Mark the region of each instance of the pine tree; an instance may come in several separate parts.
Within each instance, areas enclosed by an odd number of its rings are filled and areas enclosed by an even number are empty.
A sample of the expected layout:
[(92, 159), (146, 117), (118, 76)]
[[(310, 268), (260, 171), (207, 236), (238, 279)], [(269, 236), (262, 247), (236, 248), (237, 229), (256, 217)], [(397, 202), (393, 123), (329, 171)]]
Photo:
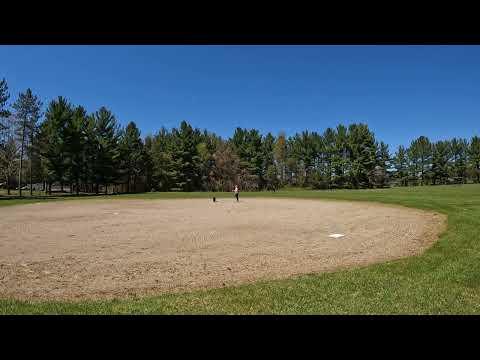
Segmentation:
[(215, 189), (214, 184), (210, 181), (212, 173), (212, 169), (214, 165), (214, 155), (219, 146), (223, 143), (222, 139), (214, 134), (213, 133), (209, 133), (205, 130), (201, 139), (201, 143), (197, 145), (197, 151), (198, 151), (201, 163), (201, 188), (204, 190), (211, 190)]
[(9, 118), (11, 114), (7, 107), (7, 103), (10, 97), (6, 80), (2, 79), (0, 82), (0, 172), (1, 172), (0, 176), (5, 179), (8, 193), (10, 196), (10, 178), (13, 174), (15, 163), (17, 156), (17, 147), (15, 141), (11, 135), (12, 133), (12, 123)]
[(150, 154), (152, 162), (152, 187), (158, 190), (164, 191), (168, 191), (175, 187), (175, 185), (179, 176), (178, 163), (173, 157), (173, 154), (176, 150), (176, 146), (174, 136), (163, 127), (153, 138)]
[(427, 137), (421, 136), (412, 142), (409, 149), (409, 153), (412, 163), (414, 166), (415, 177), (419, 177), (421, 185), (427, 184), (427, 175), (429, 172), (431, 166), (432, 156), (432, 145)]
[(120, 135), (119, 127), (114, 116), (109, 110), (102, 106), (94, 115), (95, 122), (96, 142), (98, 148), (93, 168), (96, 182), (96, 193), (99, 193), (99, 185), (103, 183), (105, 194), (108, 194), (108, 185), (117, 179), (119, 168), (119, 159), (120, 153), (118, 144)]
[(408, 186), (408, 159), (407, 152), (404, 147), (405, 146), (400, 145), (394, 157), (393, 162), (395, 170), (395, 177), (398, 182), (402, 186)]
[(0, 165), (1, 177), (5, 179), (7, 188), (8, 195), (10, 195), (10, 178), (14, 175), (16, 167), (16, 161), (18, 157), (18, 149), (17, 144), (14, 138), (10, 137), (5, 143), (0, 145)]
[(335, 161), (336, 143), (336, 135), (335, 131), (331, 128), (327, 128), (321, 137), (314, 133), (312, 137), (313, 137), (315, 143), (317, 144), (315, 153), (322, 154), (321, 158), (323, 159), (324, 167), (323, 179), (325, 188), (330, 188), (333, 179), (335, 175), (335, 169), (336, 165)]
[[(42, 104), (38, 97), (32, 94), (31, 89), (27, 89), (25, 93), (20, 93), (18, 99), (12, 106), (15, 111), (15, 117), (17, 121), (17, 134), (19, 138), (20, 146), (20, 155), (19, 178), (19, 196), (22, 196), (22, 182), (23, 162), (24, 154), (28, 141), (32, 142), (33, 134), (36, 128), (36, 125), (41, 115), (41, 108)], [(30, 194), (32, 194), (32, 185), (30, 181)], [(31, 167), (30, 172), (31, 174)]]
[(145, 176), (145, 185), (146, 191), (152, 191), (152, 184), (153, 176), (152, 178), (153, 170), (153, 162), (152, 155), (153, 141), (153, 136), (147, 135), (145, 138), (144, 143), (143, 160)]
[(274, 160), (277, 166), (278, 172), (280, 175), (280, 181), (283, 186), (286, 180), (286, 156), (287, 150), (285, 133), (281, 131), (277, 138), (274, 147)]
[[(286, 171), (287, 175), (286, 180), (287, 181), (289, 185), (295, 185), (296, 183), (296, 178), (298, 170), (298, 166), (297, 159), (292, 156), (290, 156), (290, 151), (288, 151), (289, 155), (286, 160)], [(287, 144), (291, 143), (287, 142)], [(286, 146), (289, 147), (288, 145)]]
[(313, 169), (317, 152), (316, 145), (310, 132), (304, 131), (300, 134), (296, 134), (291, 138), (289, 138), (288, 145), (290, 154), (290, 158), (295, 160), (296, 164), (294, 172), (295, 174), (295, 183), (300, 186), (305, 186), (309, 184), (310, 180), (310, 175)]
[(130, 122), (127, 126), (120, 141), (120, 149), (121, 153), (122, 167), (125, 172), (127, 183), (127, 192), (131, 192), (131, 184), (133, 180), (133, 188), (135, 193), (137, 190), (137, 180), (142, 173), (144, 165), (144, 154), (143, 143), (140, 136), (140, 132), (134, 122)]
[(432, 167), (431, 166), (432, 179), (433, 185), (438, 184), (443, 184), (447, 183), (448, 176), (449, 172), (449, 162), (451, 155), (451, 147), (449, 141), (439, 141), (433, 144)]
[(178, 130), (174, 129), (173, 135), (174, 139), (173, 144), (173, 153), (172, 151), (173, 160), (178, 170), (176, 182), (176, 187), (184, 191), (192, 191), (198, 188), (201, 179), (200, 172), (200, 158), (197, 149), (199, 138), (199, 131), (192, 128), (186, 121), (182, 121)]
[(469, 154), (469, 160), (470, 168), (472, 169), (474, 181), (477, 183), (480, 183), (480, 137), (476, 136), (472, 137), (472, 138), (470, 142), (468, 154)]
[(333, 187), (337, 188), (341, 188), (345, 186), (347, 179), (347, 175), (349, 167), (348, 146), (348, 131), (346, 127), (342, 125), (338, 125), (336, 129), (335, 138), (334, 150), (332, 158), (332, 165), (334, 174), (334, 178), (332, 182)]
[(376, 163), (376, 152), (375, 139), (373, 133), (369, 130), (367, 125), (363, 124), (350, 124), (348, 131), (348, 147), (350, 158), (350, 164), (351, 168), (349, 172), (349, 176), (350, 182), (353, 188), (371, 188), (374, 184), (374, 171)]
[[(10, 111), (8, 111), (7, 107), (7, 103), (10, 97), (10, 95), (8, 91), (8, 85), (4, 77), (0, 82), (0, 118), (5, 118), (9, 116), (10, 116)], [(2, 129), (4, 124), (0, 124), (0, 132)]]
[(461, 139), (453, 138), (450, 142), (450, 146), (452, 158), (452, 176), (457, 183), (466, 183), (467, 177), (467, 165), (468, 147), (468, 143), (466, 139)]
[(97, 164), (98, 150), (100, 147), (96, 131), (96, 120), (94, 114), (86, 115), (84, 128), (84, 149), (83, 154), (82, 181), (85, 185), (85, 192), (97, 192), (98, 188), (96, 185), (94, 190), (94, 184), (97, 184), (97, 175), (95, 171), (96, 165)]
[(266, 189), (269, 190), (275, 190), (278, 188), (279, 182), (277, 170), (277, 167), (272, 164), (273, 165), (269, 165), (266, 171), (265, 177), (266, 183)]
[(78, 105), (72, 112), (71, 116), (67, 118), (64, 134), (65, 154), (67, 168), (66, 169), (67, 176), (70, 184), (74, 183), (77, 195), (79, 194), (80, 188), (80, 179), (85, 168), (86, 154), (85, 155), (87, 137), (86, 128), (87, 124), (86, 117), (86, 112), (84, 108)]
[(45, 164), (47, 180), (49, 184), (49, 190), (54, 181), (59, 181), (61, 186), (61, 191), (63, 191), (63, 185), (66, 178), (69, 166), (68, 157), (67, 130), (68, 124), (72, 121), (73, 111), (72, 105), (63, 97), (58, 97), (59, 99), (51, 101), (45, 114), (45, 121), (42, 123), (40, 131), (41, 143), (41, 153)]
[(257, 189), (261, 186), (262, 178), (262, 137), (256, 129), (252, 129), (250, 130), (237, 128), (232, 139), (233, 146), (236, 153), (239, 157), (242, 176), (242, 188), (252, 190)]
[(376, 164), (374, 174), (375, 172), (375, 187), (385, 187), (389, 182), (389, 172), (391, 164), (390, 163), (390, 155), (388, 145), (382, 141), (376, 144), (377, 149), (376, 160)]
[(275, 167), (274, 162), (274, 152), (275, 140), (274, 136), (269, 132), (262, 140), (262, 151), (261, 155), (262, 163), (262, 187), (273, 187), (271, 186), (277, 187), (277, 180), (272, 179), (273, 174), (277, 175), (277, 170), (273, 171), (270, 167)]
[(44, 179), (44, 168), (42, 164), (42, 160), (40, 152), (41, 150), (40, 146), (41, 146), (39, 134), (39, 126), (36, 126), (32, 131), (30, 143), (27, 149), (28, 151), (28, 156), (30, 163), (30, 195), (32, 195), (32, 185), (34, 181), (39, 182)]

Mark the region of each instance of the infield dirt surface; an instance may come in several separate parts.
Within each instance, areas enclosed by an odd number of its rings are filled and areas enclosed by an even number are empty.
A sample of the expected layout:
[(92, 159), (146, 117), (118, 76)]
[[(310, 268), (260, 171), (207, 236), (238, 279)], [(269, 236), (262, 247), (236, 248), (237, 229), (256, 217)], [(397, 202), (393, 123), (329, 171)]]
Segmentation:
[[(439, 214), (396, 206), (358, 202), (287, 199), (246, 198), (237, 203), (233, 198), (219, 198), (215, 203), (210, 199), (142, 200), (98, 200), (53, 202), (0, 208), (0, 297), (33, 300), (77, 300), (115, 298), (219, 287), (365, 265), (419, 254), (434, 243), (445, 226), (447, 217)], [(346, 235), (337, 239), (327, 236), (334, 232)]]

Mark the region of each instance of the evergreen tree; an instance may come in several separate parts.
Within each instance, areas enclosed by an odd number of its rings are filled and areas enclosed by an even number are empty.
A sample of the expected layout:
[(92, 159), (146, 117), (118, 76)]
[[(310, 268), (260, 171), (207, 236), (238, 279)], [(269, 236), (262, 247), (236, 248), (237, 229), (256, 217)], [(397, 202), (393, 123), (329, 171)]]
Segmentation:
[(108, 193), (108, 185), (115, 181), (118, 177), (119, 173), (120, 154), (119, 147), (119, 142), (120, 134), (119, 127), (114, 116), (109, 110), (102, 106), (94, 115), (95, 122), (96, 144), (98, 148), (93, 166), (94, 175), (96, 186), (96, 193), (98, 193), (100, 184), (104, 185), (105, 194)]
[(268, 166), (265, 176), (266, 185), (266, 189), (269, 190), (275, 190), (278, 188), (279, 182), (277, 170), (277, 167), (272, 164)]
[(152, 190), (152, 186), (153, 182), (152, 183), (153, 165), (152, 154), (153, 140), (153, 136), (149, 135), (145, 137), (144, 144), (143, 160), (145, 176), (145, 187), (147, 191), (148, 191)]
[(214, 165), (214, 158), (213, 156), (220, 145), (223, 144), (223, 140), (219, 137), (212, 133), (209, 133), (205, 130), (202, 137), (202, 141), (197, 148), (200, 156), (201, 162), (202, 189), (214, 189), (213, 183), (210, 181), (212, 173), (212, 169)]
[(398, 182), (401, 186), (408, 186), (408, 161), (407, 150), (401, 145), (400, 145), (394, 157), (393, 162), (395, 170), (395, 177)]
[(0, 173), (1, 178), (5, 179), (7, 190), (8, 195), (10, 195), (10, 178), (14, 175), (16, 168), (16, 161), (18, 157), (18, 151), (17, 144), (14, 138), (10, 137), (6, 142), (0, 145)]
[(120, 141), (120, 147), (122, 164), (122, 168), (125, 172), (127, 183), (127, 192), (131, 192), (131, 184), (133, 181), (133, 187), (135, 193), (137, 190), (137, 180), (142, 173), (144, 166), (144, 158), (145, 156), (143, 147), (143, 143), (140, 136), (140, 132), (134, 122), (130, 122), (127, 126)]
[(325, 181), (326, 187), (330, 188), (332, 181), (335, 176), (336, 158), (336, 132), (331, 128), (327, 128), (323, 134), (323, 136), (319, 137), (314, 135), (314, 139), (317, 139), (316, 143), (318, 144), (317, 148), (317, 152), (323, 152), (323, 157), (325, 164)]
[[(8, 99), (10, 98), (10, 95), (8, 91), (8, 85), (4, 77), (0, 82), (0, 118), (5, 118), (9, 116), (10, 116), (10, 111), (8, 111), (7, 106)], [(4, 124), (0, 124), (0, 130), (2, 130)]]
[(176, 182), (176, 187), (184, 191), (193, 191), (199, 188), (201, 178), (200, 173), (200, 159), (197, 148), (200, 135), (198, 130), (194, 130), (186, 121), (182, 121), (179, 131), (175, 128), (173, 134), (174, 138), (173, 147), (173, 160), (178, 170)]
[(451, 155), (451, 149), (449, 141), (437, 141), (433, 146), (432, 166), (431, 169), (432, 177), (432, 181), (433, 185), (438, 184), (443, 184), (447, 183), (448, 176), (449, 172), (449, 162)]
[(200, 185), (200, 189), (204, 190), (208, 190), (208, 171), (211, 164), (212, 159), (212, 155), (209, 150), (206, 142), (202, 141), (197, 146), (197, 151), (199, 158), (199, 165)]
[(480, 183), (480, 137), (476, 136), (472, 137), (472, 138), (470, 142), (468, 154), (469, 154), (469, 163), (473, 173), (473, 178), (476, 183)]
[(0, 173), (1, 179), (5, 179), (8, 194), (10, 194), (10, 178), (12, 177), (15, 166), (15, 162), (17, 158), (17, 146), (12, 136), (12, 122), (9, 120), (10, 112), (7, 107), (7, 103), (10, 96), (7, 83), (5, 79), (0, 80)]
[[(13, 108), (15, 111), (15, 117), (17, 121), (17, 134), (19, 138), (20, 146), (19, 182), (19, 196), (22, 196), (22, 178), (24, 153), (27, 147), (27, 143), (30, 139), (30, 143), (32, 143), (33, 134), (36, 128), (37, 123), (41, 115), (41, 108), (42, 104), (38, 97), (32, 94), (31, 89), (27, 89), (25, 93), (20, 93), (17, 101), (13, 104)], [(30, 193), (32, 193), (32, 185), (30, 182)], [(31, 167), (30, 172), (31, 174)]]
[(350, 159), (350, 164), (351, 168), (349, 174), (350, 182), (353, 188), (371, 188), (374, 184), (374, 171), (376, 163), (376, 152), (375, 139), (373, 133), (369, 130), (367, 125), (363, 124), (350, 124), (348, 131), (348, 144)]
[(286, 167), (287, 147), (285, 133), (281, 131), (276, 140), (274, 147), (274, 161), (277, 166), (277, 170), (280, 175), (280, 181), (283, 186), (286, 180)]
[(35, 126), (30, 137), (30, 142), (27, 148), (27, 152), (29, 160), (30, 166), (30, 195), (32, 195), (32, 186), (33, 182), (42, 182), (44, 178), (44, 167), (42, 163), (41, 152), (41, 146), (39, 132), (40, 131), (39, 126)]
[[(297, 159), (296, 159), (292, 156), (288, 156), (286, 160), (286, 175), (287, 173), (286, 181), (287, 181), (289, 185), (295, 185), (296, 183), (296, 178), (298, 170), (298, 166)], [(288, 145), (291, 142), (287, 142)], [(289, 153), (290, 155), (290, 150)]]
[(376, 187), (385, 187), (389, 182), (389, 172), (391, 164), (390, 163), (390, 155), (388, 145), (382, 142), (376, 144), (377, 148), (376, 161), (374, 181)]
[(86, 160), (87, 129), (86, 112), (84, 108), (79, 106), (72, 110), (71, 116), (68, 117), (65, 125), (64, 136), (64, 141), (66, 165), (66, 176), (70, 184), (75, 184), (75, 190), (78, 196), (80, 189), (80, 180), (85, 167), (84, 161)]
[(234, 147), (234, 150), (240, 158), (240, 164), (242, 176), (242, 188), (252, 190), (257, 189), (261, 186), (262, 178), (262, 138), (258, 131), (254, 129), (249, 130), (237, 128), (232, 139), (232, 143)]
[(82, 180), (85, 185), (85, 192), (98, 192), (98, 186), (96, 186), (94, 190), (94, 184), (97, 184), (98, 179), (95, 170), (97, 162), (98, 152), (100, 147), (99, 142), (96, 131), (96, 120), (94, 114), (86, 115), (85, 122), (83, 129), (84, 133), (83, 169), (82, 172)]
[(466, 183), (467, 177), (467, 167), (468, 147), (468, 143), (466, 139), (461, 139), (453, 138), (450, 142), (450, 146), (452, 158), (452, 176), (455, 180), (456, 183)]
[(346, 127), (342, 125), (338, 125), (336, 129), (334, 149), (332, 159), (332, 165), (334, 173), (334, 177), (332, 181), (332, 185), (336, 188), (340, 188), (344, 187), (347, 181), (347, 175), (349, 167), (348, 146), (348, 131)]
[(164, 128), (163, 127), (153, 139), (150, 154), (152, 165), (152, 187), (158, 190), (165, 191), (172, 190), (177, 182), (178, 174), (179, 172), (177, 166), (178, 165), (173, 158), (173, 154), (175, 147), (173, 135)]
[(427, 184), (427, 175), (430, 169), (431, 165), (432, 149), (432, 145), (427, 137), (421, 136), (412, 142), (409, 149), (409, 153), (411, 161), (414, 167), (414, 176), (419, 178), (422, 185)]
[(45, 121), (42, 123), (40, 131), (41, 143), (41, 153), (44, 161), (49, 189), (54, 181), (59, 181), (61, 186), (61, 191), (63, 191), (63, 185), (66, 178), (69, 166), (68, 157), (68, 145), (66, 141), (68, 124), (72, 121), (73, 111), (72, 105), (63, 97), (58, 97), (58, 99), (51, 101), (45, 114)]
[(262, 162), (262, 181), (263, 179), (262, 187), (274, 186), (277, 187), (277, 180), (272, 179), (273, 174), (277, 175), (277, 170), (273, 171), (270, 167), (275, 167), (274, 162), (274, 152), (275, 140), (274, 136), (269, 132), (262, 140), (262, 152), (261, 156)]
[(290, 157), (296, 161), (295, 178), (297, 185), (302, 186), (308, 185), (310, 180), (310, 175), (313, 169), (317, 152), (317, 147), (310, 132), (304, 131), (300, 134), (296, 134), (291, 138), (289, 139)]

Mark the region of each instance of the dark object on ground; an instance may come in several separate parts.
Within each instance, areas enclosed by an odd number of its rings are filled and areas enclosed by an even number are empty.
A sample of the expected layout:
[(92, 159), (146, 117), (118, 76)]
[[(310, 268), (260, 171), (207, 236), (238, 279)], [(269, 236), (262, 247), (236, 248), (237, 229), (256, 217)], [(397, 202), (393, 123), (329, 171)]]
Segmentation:
[(213, 202), (216, 202), (216, 198), (214, 196), (213, 198)]

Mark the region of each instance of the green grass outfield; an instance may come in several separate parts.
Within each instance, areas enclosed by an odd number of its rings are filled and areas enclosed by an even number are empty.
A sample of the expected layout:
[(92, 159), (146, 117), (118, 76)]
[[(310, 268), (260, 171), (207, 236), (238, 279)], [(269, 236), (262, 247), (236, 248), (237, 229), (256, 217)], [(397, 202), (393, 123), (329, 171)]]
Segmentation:
[[(248, 201), (248, 197), (278, 197), (375, 201), (437, 211), (448, 215), (448, 228), (433, 247), (420, 256), (349, 270), (300, 276), (292, 279), (263, 282), (249, 285), (178, 294), (169, 294), (146, 298), (74, 303), (52, 302), (33, 303), (10, 300), (0, 300), (0, 314), (184, 314), (188, 313), (207, 314), (480, 314), (480, 185), (462, 185), (368, 190), (307, 191), (287, 191), (248, 193), (241, 193), (239, 198)], [(118, 200), (132, 198), (150, 199), (203, 198), (211, 197), (212, 193), (148, 193), (111, 196), (106, 198)], [(0, 197), (0, 206), (15, 205), (34, 202), (64, 200), (60, 197), (29, 199), (7, 199)], [(88, 198), (64, 197), (76, 201), (95, 201)], [(216, 193), (216, 197), (233, 197), (232, 194)]]

